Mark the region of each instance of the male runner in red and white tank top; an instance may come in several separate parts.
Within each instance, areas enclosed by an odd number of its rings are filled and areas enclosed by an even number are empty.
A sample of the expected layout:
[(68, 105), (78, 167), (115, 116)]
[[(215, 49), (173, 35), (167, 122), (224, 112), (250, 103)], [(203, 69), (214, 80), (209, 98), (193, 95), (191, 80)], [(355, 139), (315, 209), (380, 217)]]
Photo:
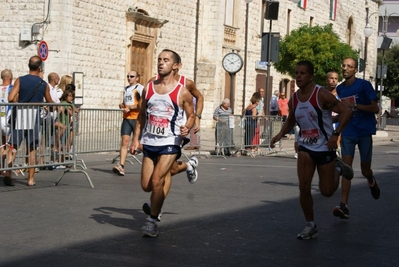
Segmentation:
[[(187, 136), (189, 130), (193, 127), (195, 119), (192, 97), (189, 91), (175, 80), (174, 76), (174, 72), (178, 67), (176, 52), (169, 50), (163, 50), (158, 57), (158, 71), (160, 78), (147, 85), (143, 92), (140, 104), (140, 108), (138, 124), (135, 131), (133, 143), (131, 149), (136, 150), (139, 146), (139, 136), (142, 131), (143, 157), (141, 179), (141, 185), (144, 191), (151, 192), (151, 214), (147, 221), (143, 232), (143, 236), (155, 237), (158, 235), (157, 220), (159, 214), (166, 196), (165, 189), (165, 180), (170, 179), (171, 174), (170, 170), (172, 166), (181, 152), (180, 144), (183, 137)], [(182, 112), (186, 113), (187, 119), (185, 123), (182, 121)]]
[[(339, 101), (327, 90), (313, 83), (314, 73), (314, 68), (312, 63), (308, 61), (302, 61), (297, 63), (295, 70), (295, 75), (296, 83), (299, 89), (291, 98), (289, 102), (289, 115), (286, 122), (279, 133), (271, 139), (271, 147), (293, 128), (296, 121), (300, 128), (298, 142), (298, 152), (297, 171), (299, 180), (300, 198), (300, 202), (306, 221), (306, 227), (301, 233), (297, 235), (297, 239), (308, 239), (317, 237), (317, 229), (314, 222), (313, 199), (311, 193), (311, 186), (314, 173), (316, 169), (319, 175), (319, 187), (321, 194), (328, 197), (333, 195), (338, 187), (340, 175), (344, 175), (348, 179), (353, 178), (353, 170), (347, 165), (340, 160), (336, 160), (337, 139), (339, 134), (344, 128), (349, 121), (352, 115), (351, 110)], [(331, 111), (340, 114), (338, 128), (333, 132), (331, 115)]]
[[(196, 100), (196, 111), (195, 124), (192, 130), (196, 133), (200, 130), (200, 123), (201, 115), (203, 108), (203, 103), (204, 99), (202, 94), (200, 92), (196, 87), (195, 83), (191, 80), (182, 75), (178, 74), (179, 70), (182, 66), (181, 57), (176, 53), (178, 64), (178, 68), (175, 70), (173, 70), (175, 80), (181, 84), (188, 89), (191, 94)], [(185, 171), (189, 182), (192, 184), (197, 180), (198, 176), (197, 168), (198, 166), (198, 159), (193, 155), (188, 162), (181, 161), (177, 161), (172, 165), (171, 172), (171, 177), (177, 174)], [(166, 177), (164, 189), (165, 191), (165, 195), (167, 195), (171, 186), (171, 178)], [(146, 214), (150, 215), (150, 206), (148, 203), (144, 203), (142, 208)], [(152, 82), (160, 78), (160, 74), (158, 74), (150, 79), (148, 83)], [(134, 149), (131, 147), (129, 152), (134, 153)], [(160, 212), (158, 219), (159, 222), (162, 213)], [(138, 150), (143, 150), (140, 146)], [(184, 139), (182, 146), (185, 144)]]

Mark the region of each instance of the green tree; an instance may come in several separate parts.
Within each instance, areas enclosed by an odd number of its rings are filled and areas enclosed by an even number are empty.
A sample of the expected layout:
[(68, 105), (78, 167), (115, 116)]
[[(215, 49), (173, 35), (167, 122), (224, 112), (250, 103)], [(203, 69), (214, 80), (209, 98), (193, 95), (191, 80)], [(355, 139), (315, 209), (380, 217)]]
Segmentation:
[(328, 25), (311, 27), (308, 25), (301, 25), (298, 29), (292, 30), (290, 34), (285, 36), (280, 42), (279, 56), (280, 60), (274, 64), (277, 71), (281, 73), (290, 75), (293, 79), (295, 76), (295, 66), (298, 61), (307, 60), (313, 63), (315, 67), (315, 77), (314, 82), (322, 85), (325, 84), (325, 79), (327, 71), (335, 70), (341, 75), (340, 67), (344, 58), (349, 57), (354, 57), (357, 61), (359, 52), (353, 49), (348, 45), (340, 41), (339, 35), (335, 33), (332, 28), (332, 24), (326, 24)]
[[(383, 82), (384, 88), (383, 95), (393, 99), (399, 98), (399, 64), (398, 60), (399, 56), (399, 44), (395, 44), (397, 45), (392, 46), (390, 50), (385, 51), (384, 65), (387, 65), (387, 75)], [(381, 65), (382, 53), (381, 50), (378, 54), (378, 65)], [(378, 86), (382, 80), (377, 79)], [(377, 72), (375, 77), (381, 76)]]

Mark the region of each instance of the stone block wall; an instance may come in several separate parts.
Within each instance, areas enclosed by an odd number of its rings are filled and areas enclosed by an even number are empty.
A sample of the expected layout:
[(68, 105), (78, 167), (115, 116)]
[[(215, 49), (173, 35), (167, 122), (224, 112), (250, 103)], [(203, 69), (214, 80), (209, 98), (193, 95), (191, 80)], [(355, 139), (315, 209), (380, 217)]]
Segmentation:
[[(72, 75), (73, 71), (84, 72), (84, 108), (115, 108), (120, 101), (122, 89), (126, 82), (127, 60), (129, 37), (134, 36), (134, 25), (130, 26), (126, 16), (129, 6), (147, 12), (150, 17), (169, 21), (158, 29), (153, 53), (152, 72), (156, 74), (156, 57), (162, 49), (169, 48), (179, 53), (182, 58), (183, 66), (180, 72), (192, 80), (196, 75), (198, 88), (205, 96), (205, 108), (202, 122), (207, 128), (213, 125), (212, 117), (213, 111), (223, 98), (225, 83), (225, 73), (221, 65), (222, 57), (234, 48), (242, 56), (244, 55), (245, 23), (245, 2), (236, 0), (236, 24), (237, 41), (234, 47), (224, 46), (224, 13), (225, 4), (223, 0), (201, 0), (200, 10), (198, 46), (196, 51), (196, 1), (146, 0), (135, 2), (124, 0), (51, 0), (49, 20), (41, 26), (41, 33), (37, 36), (38, 40), (44, 40), (48, 43), (50, 51), (45, 66), (46, 73), (54, 71), (62, 75), (67, 74)], [(280, 4), (279, 19), (273, 22), (273, 31), (280, 32), (283, 37), (290, 26), (291, 31), (302, 23), (309, 23), (311, 16), (314, 25), (319, 24), (334, 23), (333, 29), (341, 36), (342, 41), (346, 41), (348, 19), (353, 18), (352, 46), (364, 53), (364, 39), (363, 32), (366, 16), (366, 2), (370, 9), (370, 14), (379, 10), (376, 2), (351, 0), (340, 1), (336, 21), (329, 20), (329, 0), (308, 0), (308, 8), (304, 10), (287, 0), (281, 0)], [(0, 14), (2, 19), (0, 23), (0, 69), (8, 68), (12, 70), (15, 77), (26, 74), (28, 70), (27, 63), (30, 56), (37, 54), (37, 41), (30, 44), (19, 43), (20, 28), (29, 28), (35, 23), (43, 22), (48, 14), (48, 0), (4, 0), (1, 5)], [(248, 44), (247, 73), (245, 90), (247, 99), (243, 101), (243, 70), (236, 74), (236, 105), (235, 112), (242, 110), (241, 103), (247, 103), (251, 95), (256, 89), (256, 75), (263, 72), (255, 70), (255, 61), (260, 59), (261, 41), (261, 34), (269, 28), (268, 21), (264, 21), (263, 30), (261, 28), (263, 18), (262, 9), (262, 1), (253, 1), (249, 6)], [(375, 69), (376, 49), (376, 34), (369, 39), (368, 56), (368, 71)], [(277, 73), (272, 66), (271, 71), (273, 78), (273, 90), (278, 88), (280, 81), (285, 78), (293, 78)], [(291, 10), (288, 24), (288, 9)], [(197, 52), (197, 62), (193, 61)], [(377, 24), (372, 26), (377, 30)]]

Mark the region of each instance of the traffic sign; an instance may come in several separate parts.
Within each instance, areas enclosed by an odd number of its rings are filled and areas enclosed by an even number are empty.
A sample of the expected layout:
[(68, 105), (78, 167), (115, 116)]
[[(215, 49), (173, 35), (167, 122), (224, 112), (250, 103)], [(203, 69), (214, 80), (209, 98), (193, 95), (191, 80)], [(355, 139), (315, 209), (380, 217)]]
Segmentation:
[(43, 60), (41, 61), (45, 61), (47, 59), (48, 55), (48, 51), (49, 51), (47, 43), (45, 41), (41, 41), (39, 44), (38, 49), (38, 56)]

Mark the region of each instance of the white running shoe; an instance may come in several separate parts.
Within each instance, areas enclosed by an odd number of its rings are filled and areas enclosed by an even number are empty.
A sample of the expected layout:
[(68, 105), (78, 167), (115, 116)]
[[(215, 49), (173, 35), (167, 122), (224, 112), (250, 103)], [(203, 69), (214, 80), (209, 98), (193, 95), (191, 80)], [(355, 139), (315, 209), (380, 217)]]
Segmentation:
[(192, 185), (196, 181), (198, 177), (198, 173), (196, 169), (198, 165), (198, 159), (194, 156), (193, 155), (187, 163), (188, 165), (189, 163), (192, 167), (192, 171), (186, 170), (188, 180)]

